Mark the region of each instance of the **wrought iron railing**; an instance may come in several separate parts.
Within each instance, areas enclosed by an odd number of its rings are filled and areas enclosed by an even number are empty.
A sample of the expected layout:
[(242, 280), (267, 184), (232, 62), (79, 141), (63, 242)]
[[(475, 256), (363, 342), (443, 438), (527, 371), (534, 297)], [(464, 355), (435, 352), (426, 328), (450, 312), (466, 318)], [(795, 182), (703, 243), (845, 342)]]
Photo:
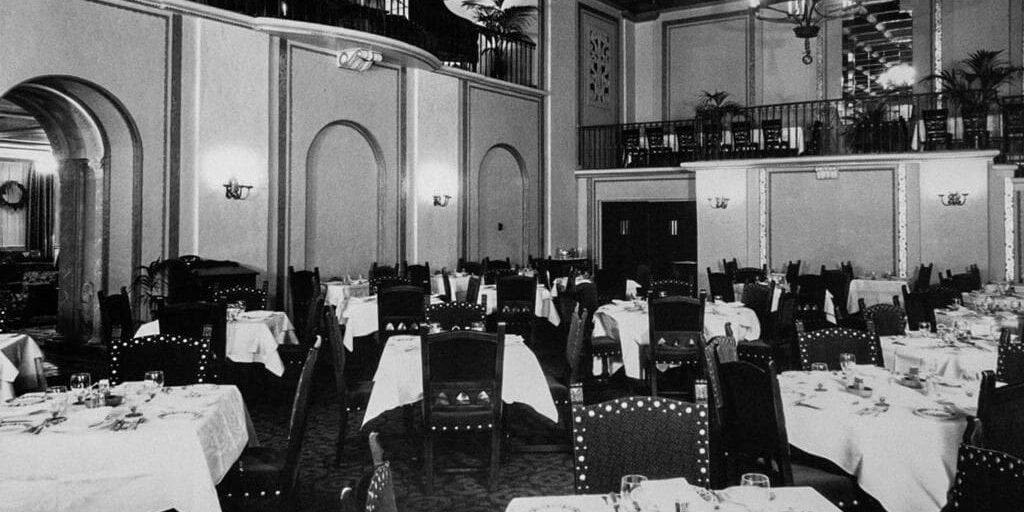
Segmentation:
[(447, 65), (456, 67), (517, 84), (534, 87), (536, 45), (529, 41), (512, 38), (488, 31), (448, 10), (440, 0), (192, 0), (198, 3), (257, 17), (272, 17), (341, 27), (381, 35), (417, 46), (431, 52)]
[(959, 149), (1001, 149), (1000, 161), (1024, 162), (1024, 96), (1004, 97), (985, 112), (963, 112), (940, 94), (930, 93), (846, 100), (827, 100), (746, 107), (725, 115), (704, 114), (692, 119), (683, 120), (579, 127), (579, 167), (585, 169), (674, 166), (689, 161), (950, 150)]

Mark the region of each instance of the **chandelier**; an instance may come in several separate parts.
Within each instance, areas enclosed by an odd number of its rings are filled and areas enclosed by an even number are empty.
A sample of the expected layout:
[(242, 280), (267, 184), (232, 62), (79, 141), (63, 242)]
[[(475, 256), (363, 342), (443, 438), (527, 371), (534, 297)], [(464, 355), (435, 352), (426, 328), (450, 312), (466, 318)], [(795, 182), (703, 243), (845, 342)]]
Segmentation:
[(866, 14), (866, 10), (862, 4), (862, 0), (750, 0), (750, 7), (755, 17), (763, 21), (794, 24), (793, 31), (797, 38), (804, 39), (805, 51), (801, 61), (806, 65), (810, 65), (813, 61), (810, 46), (810, 39), (817, 37), (820, 33), (821, 25), (828, 20), (839, 19), (858, 14)]

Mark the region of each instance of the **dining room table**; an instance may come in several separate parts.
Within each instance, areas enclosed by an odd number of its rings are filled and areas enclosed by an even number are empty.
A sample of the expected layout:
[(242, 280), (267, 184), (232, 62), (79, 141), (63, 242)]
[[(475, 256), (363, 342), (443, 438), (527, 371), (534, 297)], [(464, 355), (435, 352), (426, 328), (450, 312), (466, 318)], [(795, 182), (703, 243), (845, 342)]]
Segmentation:
[(883, 336), (879, 338), (885, 367), (893, 372), (904, 373), (915, 367), (923, 371), (936, 372), (946, 378), (959, 379), (967, 377), (976, 378), (984, 371), (996, 369), (998, 349), (998, 337), (984, 336), (974, 336), (960, 340), (953, 340), (948, 335), (944, 341), (937, 333), (914, 331), (908, 331), (907, 335), (893, 336)]
[[(922, 375), (922, 381), (908, 381), (884, 368), (858, 364), (846, 375), (836, 371), (790, 371), (778, 375), (788, 438), (791, 445), (813, 455), (829, 460), (857, 479), (858, 485), (878, 501), (889, 512), (936, 512), (943, 506), (956, 471), (957, 450), (967, 426), (966, 418), (976, 413), (979, 381), (950, 379), (939, 375)], [(871, 391), (858, 391), (848, 385), (855, 379), (861, 379), (862, 387)], [(921, 390), (909, 386), (922, 385)]]
[(39, 346), (32, 337), (26, 334), (14, 333), (2, 333), (0, 337), (0, 400), (6, 400), (14, 397), (16, 390), (39, 390), (45, 387), (45, 378), (42, 364), (45, 356)]
[[(468, 286), (469, 281), (472, 276), (471, 274), (462, 272), (456, 272), (448, 275), (451, 288), (451, 294), (449, 298), (452, 301), (464, 299)], [(442, 273), (435, 273), (431, 279), (431, 290), (433, 295), (440, 295), (444, 293), (444, 282)]]
[[(225, 353), (228, 359), (237, 363), (260, 363), (271, 373), (279, 377), (284, 374), (284, 365), (277, 350), (279, 344), (299, 344), (294, 328), (286, 313), (278, 311), (253, 310), (239, 313), (236, 318), (227, 321), (226, 326)], [(159, 321), (152, 321), (140, 326), (134, 336), (138, 337), (160, 334)]]
[[(669, 512), (677, 510), (676, 503), (685, 503), (687, 512), (749, 512), (754, 509), (738, 486), (716, 491), (699, 488), (687, 482), (685, 478), (647, 480), (641, 483), (639, 491), (634, 491), (642, 505), (640, 510), (656, 510)], [(578, 494), (574, 495), (518, 497), (511, 499), (504, 512), (615, 512), (631, 510), (622, 504), (620, 496), (604, 494)], [(769, 490), (769, 503), (759, 512), (839, 512), (840, 509), (811, 487), (775, 487)]]
[[(636, 297), (637, 293), (641, 286), (638, 282), (632, 279), (626, 279), (625, 282), (624, 296), (628, 298)], [(560, 289), (564, 290), (568, 283), (568, 277), (560, 277), (555, 279), (552, 285), (551, 292), (553, 297), (557, 297)], [(575, 285), (579, 285), (585, 283), (591, 283), (592, 281), (589, 277), (581, 276), (577, 276), (575, 280)]]
[[(650, 344), (648, 311), (645, 300), (636, 302), (616, 300), (598, 308), (595, 313), (593, 337), (606, 336), (619, 341), (622, 354), (622, 363), (626, 376), (635, 379), (643, 379), (643, 360), (645, 347)], [(730, 323), (737, 342), (760, 339), (761, 327), (756, 313), (739, 302), (709, 302), (705, 304), (704, 325), (704, 336), (709, 339), (715, 336), (725, 335), (725, 325)], [(595, 372), (602, 366), (595, 364)]]
[(875, 278), (869, 276), (850, 280), (846, 306), (848, 312), (852, 314), (860, 311), (859, 300), (863, 299), (866, 306), (871, 306), (877, 304), (893, 304), (893, 296), (902, 297), (902, 288), (907, 285), (907, 280), (889, 277)]
[[(407, 335), (390, 336), (381, 356), (373, 381), (373, 387), (364, 413), (362, 425), (366, 424), (386, 411), (417, 402), (423, 398), (422, 365), (419, 336)], [(502, 400), (506, 403), (520, 403), (529, 406), (541, 415), (557, 423), (559, 418), (547, 381), (536, 355), (525, 343), (521, 336), (506, 334), (502, 376)]]
[[(184, 512), (220, 512), (216, 486), (254, 438), (248, 413), (238, 388), (229, 385), (201, 384), (156, 390), (135, 382), (115, 387), (114, 392), (126, 396), (118, 407), (69, 405), (62, 414), (50, 395), (26, 394), (0, 407), (0, 512), (104, 512), (116, 510), (159, 511), (174, 509)], [(130, 393), (138, 393), (137, 410), (140, 416), (133, 417), (130, 412)]]
[(338, 309), (344, 309), (349, 299), (353, 297), (366, 297), (370, 295), (370, 288), (369, 281), (364, 279), (354, 279), (356, 280), (329, 281), (322, 283), (322, 290), (324, 294), (325, 304), (334, 306)]

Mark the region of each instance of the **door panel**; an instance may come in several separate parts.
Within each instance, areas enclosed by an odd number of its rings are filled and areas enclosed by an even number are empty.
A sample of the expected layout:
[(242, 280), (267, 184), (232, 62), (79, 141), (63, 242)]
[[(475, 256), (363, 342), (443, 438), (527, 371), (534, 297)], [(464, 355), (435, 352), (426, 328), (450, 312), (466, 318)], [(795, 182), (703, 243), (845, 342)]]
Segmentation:
[(615, 19), (589, 9), (581, 7), (579, 13), (579, 68), (578, 73), (579, 95), (579, 125), (584, 126), (615, 124), (619, 122), (620, 101), (619, 58), (620, 53), (618, 24)]
[(627, 276), (635, 276), (637, 266), (643, 263), (650, 265), (654, 276), (666, 277), (672, 275), (673, 261), (695, 261), (697, 257), (696, 203), (692, 201), (682, 202), (602, 202), (601, 207), (601, 238), (602, 256), (601, 267), (624, 272)]

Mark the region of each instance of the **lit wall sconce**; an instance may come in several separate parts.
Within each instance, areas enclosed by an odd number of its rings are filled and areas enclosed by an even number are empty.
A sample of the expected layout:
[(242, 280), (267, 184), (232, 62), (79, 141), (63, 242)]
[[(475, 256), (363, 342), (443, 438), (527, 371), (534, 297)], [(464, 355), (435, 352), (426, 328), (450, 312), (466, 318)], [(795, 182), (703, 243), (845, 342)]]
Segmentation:
[(359, 72), (364, 72), (370, 69), (374, 64), (382, 61), (383, 57), (381, 53), (365, 48), (350, 48), (340, 51), (337, 57), (337, 66), (342, 69), (347, 69)]
[(707, 200), (709, 202), (709, 206), (713, 209), (727, 209), (730, 198), (726, 197), (708, 197)]
[(943, 206), (963, 206), (966, 204), (968, 193), (964, 192), (950, 192), (947, 194), (939, 194), (940, 201)]
[(442, 195), (438, 194), (433, 196), (433, 206), (442, 207), (447, 207), (452, 196), (446, 194)]
[(816, 179), (821, 180), (834, 180), (838, 179), (839, 175), (839, 171), (838, 167), (830, 166), (826, 166), (824, 167), (819, 167), (815, 168)]
[(224, 184), (225, 190), (225, 196), (227, 199), (238, 200), (245, 200), (249, 195), (253, 186), (240, 184), (235, 178), (231, 178), (228, 183)]

